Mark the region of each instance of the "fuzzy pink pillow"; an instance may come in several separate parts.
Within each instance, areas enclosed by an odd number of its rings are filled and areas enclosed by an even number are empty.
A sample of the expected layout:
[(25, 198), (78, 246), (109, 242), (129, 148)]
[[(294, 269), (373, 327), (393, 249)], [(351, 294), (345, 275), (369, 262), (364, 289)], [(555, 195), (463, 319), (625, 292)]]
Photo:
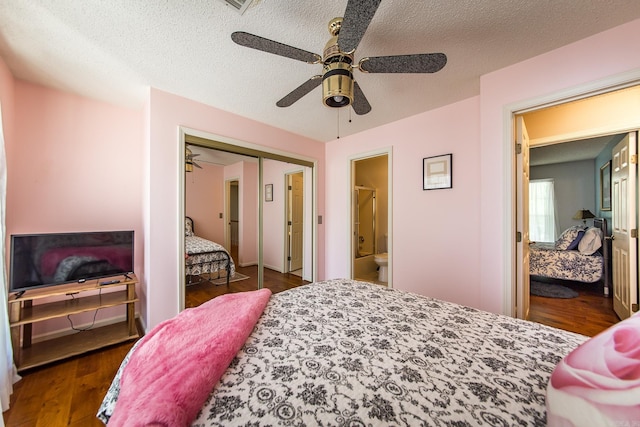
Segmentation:
[(613, 326), (587, 341), (567, 355), (555, 368), (548, 384), (546, 401), (548, 426), (625, 426), (640, 425), (640, 315), (635, 315)]
[(120, 381), (120, 393), (112, 415), (107, 424), (111, 427), (130, 427), (185, 426), (190, 425), (211, 392), (239, 350), (244, 344), (268, 303), (271, 293), (269, 289), (225, 294), (194, 308), (185, 310), (175, 317), (159, 324), (146, 335), (136, 347), (122, 373)]

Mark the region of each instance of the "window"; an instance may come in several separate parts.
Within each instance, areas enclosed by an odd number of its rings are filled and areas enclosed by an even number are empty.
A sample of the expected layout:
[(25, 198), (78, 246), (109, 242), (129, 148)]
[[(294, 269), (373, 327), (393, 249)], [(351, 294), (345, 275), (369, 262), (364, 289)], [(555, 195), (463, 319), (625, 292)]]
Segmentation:
[(556, 240), (556, 207), (554, 191), (554, 183), (553, 179), (543, 179), (539, 180), (531, 180), (529, 186), (529, 241), (552, 242)]

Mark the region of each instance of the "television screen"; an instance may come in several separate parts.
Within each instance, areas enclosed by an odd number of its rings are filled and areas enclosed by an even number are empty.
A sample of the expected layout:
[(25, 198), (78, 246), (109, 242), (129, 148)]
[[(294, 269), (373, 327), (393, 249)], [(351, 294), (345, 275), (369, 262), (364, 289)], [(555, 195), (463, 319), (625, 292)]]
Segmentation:
[(83, 282), (89, 280), (133, 272), (134, 242), (134, 231), (107, 231), (101, 232), (56, 233), (24, 235), (11, 235), (10, 277), (10, 293), (41, 287), (73, 282)]

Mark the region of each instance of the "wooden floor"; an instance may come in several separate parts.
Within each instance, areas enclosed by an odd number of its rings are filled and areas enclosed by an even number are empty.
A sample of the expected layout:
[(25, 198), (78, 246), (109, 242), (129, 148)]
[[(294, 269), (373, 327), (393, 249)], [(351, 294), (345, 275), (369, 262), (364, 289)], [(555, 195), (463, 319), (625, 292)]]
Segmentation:
[[(107, 348), (61, 362), (26, 371), (22, 376), (22, 380), (14, 384), (14, 391), (11, 397), (9, 410), (3, 413), (5, 425), (13, 427), (43, 427), (68, 426), (81, 427), (104, 426), (95, 416), (99, 406), (122, 360), (135, 341)], [(257, 289), (257, 266), (236, 269), (251, 278), (226, 285), (215, 286), (207, 282), (187, 287), (185, 295), (185, 306), (194, 307), (219, 295), (229, 292), (237, 292)], [(308, 283), (293, 274), (281, 274), (265, 268), (264, 273), (264, 286), (276, 293)]]
[[(228, 285), (214, 285), (209, 282), (203, 282), (198, 284), (187, 286), (185, 294), (185, 308), (195, 307), (217, 296), (228, 293), (256, 290), (258, 289), (258, 269), (256, 265), (250, 267), (237, 267), (236, 271), (245, 275), (249, 276), (249, 279), (233, 282)], [(309, 282), (296, 275), (289, 273), (282, 274), (266, 268), (263, 268), (263, 287), (269, 289), (274, 293), (280, 292), (289, 289), (305, 284)]]
[(589, 336), (593, 336), (618, 322), (619, 319), (613, 310), (613, 298), (603, 296), (602, 284), (588, 284), (566, 281), (562, 281), (561, 284), (578, 292), (579, 297), (568, 299), (542, 297), (531, 295), (529, 320)]
[(133, 341), (61, 362), (27, 371), (21, 380), (14, 385), (14, 390), (10, 400), (10, 409), (3, 413), (5, 426), (18, 427), (45, 427), (63, 426), (86, 427), (103, 425), (96, 417), (97, 410), (115, 374), (120, 363), (133, 344)]

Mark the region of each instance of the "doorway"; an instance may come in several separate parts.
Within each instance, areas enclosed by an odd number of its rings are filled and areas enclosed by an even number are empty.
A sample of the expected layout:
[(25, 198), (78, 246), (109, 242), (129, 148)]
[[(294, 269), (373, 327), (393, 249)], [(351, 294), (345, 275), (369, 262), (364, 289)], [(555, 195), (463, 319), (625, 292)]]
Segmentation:
[[(560, 147), (573, 140), (593, 139), (631, 130), (638, 127), (637, 102), (626, 102), (630, 99), (637, 99), (640, 89), (639, 85), (629, 87), (612, 89), (608, 92), (592, 96), (587, 96), (550, 106), (533, 107), (521, 112), (514, 111), (513, 115), (523, 117), (530, 135), (532, 147), (549, 148), (556, 144)], [(519, 307), (528, 303), (522, 291), (524, 287), (522, 282), (526, 279), (522, 273), (517, 273), (512, 287), (513, 303), (512, 313), (516, 313), (521, 317), (527, 308)], [(597, 217), (603, 217), (611, 222), (611, 213), (600, 208), (600, 184), (598, 180), (596, 191), (593, 191), (591, 205)], [(520, 249), (514, 251), (516, 264), (513, 270), (517, 272), (528, 248), (525, 241)], [(522, 233), (524, 223), (523, 212), (517, 207), (514, 211), (514, 224), (519, 224), (517, 232)], [(523, 195), (524, 189), (514, 182), (514, 193)], [(515, 171), (516, 176), (522, 173), (518, 164)], [(584, 205), (567, 209), (585, 209)], [(631, 261), (637, 265), (637, 258)], [(594, 170), (598, 166), (594, 160)], [(581, 150), (586, 151), (586, 144)], [(593, 174), (597, 177), (597, 171)], [(514, 196), (514, 202), (518, 196)]]
[(233, 259), (238, 259), (240, 241), (239, 236), (240, 225), (239, 216), (239, 180), (235, 178), (225, 180), (225, 214), (224, 218), (226, 223), (225, 234), (225, 247), (229, 248)]
[(285, 239), (287, 243), (285, 257), (285, 272), (291, 273), (302, 277), (304, 275), (303, 271), (304, 221), (304, 176), (303, 172), (285, 174), (286, 190), (286, 225), (285, 223), (286, 235)]
[(390, 152), (386, 151), (351, 159), (351, 173), (352, 179), (350, 188), (351, 196), (351, 249), (350, 253), (351, 277), (355, 279), (392, 287), (392, 243), (390, 222), (391, 212), (391, 159)]

